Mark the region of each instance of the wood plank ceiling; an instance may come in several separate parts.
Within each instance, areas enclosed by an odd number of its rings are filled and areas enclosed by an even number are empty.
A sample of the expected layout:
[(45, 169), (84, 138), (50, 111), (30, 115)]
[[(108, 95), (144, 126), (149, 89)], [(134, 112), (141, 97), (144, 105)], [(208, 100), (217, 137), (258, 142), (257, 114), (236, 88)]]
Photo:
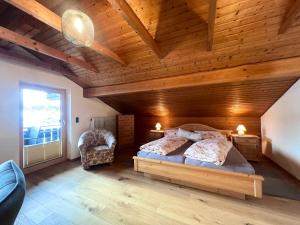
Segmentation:
[(241, 82), (228, 84), (210, 85), (199, 87), (174, 89), (139, 93), (117, 95), (111, 96), (101, 97), (101, 100), (115, 108), (117, 110), (126, 114), (133, 114), (147, 116), (170, 117), (181, 117), (185, 116), (204, 117), (214, 116), (217, 117), (259, 117), (286, 91), (295, 81), (295, 79), (275, 79), (277, 80)]
[[(280, 27), (294, 1), (290, 0), (218, 0), (216, 4), (216, 16), (211, 12), (214, 7), (208, 3), (214, 0), (130, 0), (126, 1), (146, 29), (145, 31), (138, 23), (126, 20), (126, 15), (119, 14), (109, 3), (123, 1), (91, 0), (57, 0), (53, 1), (39, 0), (39, 2), (60, 16), (67, 9), (80, 9), (91, 17), (94, 23), (96, 34), (95, 39), (118, 55), (128, 65), (123, 65), (88, 48), (76, 48), (65, 40), (60, 32), (46, 25), (7, 3), (0, 2), (0, 25), (11, 30), (85, 61), (94, 66), (99, 71), (95, 73), (75, 65), (66, 64), (31, 51), (26, 52), (41, 61), (59, 65), (70, 72), (69, 78), (86, 88), (128, 83), (166, 77), (173, 77), (179, 75), (225, 68), (292, 57), (300, 56), (300, 23), (295, 19), (279, 34)], [(206, 116), (210, 114), (222, 116), (233, 114), (237, 116), (259, 116), (295, 82), (295, 78), (212, 85), (209, 86), (145, 92), (138, 95), (134, 94), (129, 94), (101, 97), (101, 99), (123, 112), (150, 115), (182, 115)], [(6, 41), (0, 40), (0, 47), (11, 50), (15, 47)], [(154, 45), (147, 43), (147, 32), (152, 36)], [(159, 58), (154, 50), (156, 44), (159, 49)], [(209, 39), (211, 47), (211, 51), (207, 48)], [(207, 21), (215, 21), (214, 27)]]

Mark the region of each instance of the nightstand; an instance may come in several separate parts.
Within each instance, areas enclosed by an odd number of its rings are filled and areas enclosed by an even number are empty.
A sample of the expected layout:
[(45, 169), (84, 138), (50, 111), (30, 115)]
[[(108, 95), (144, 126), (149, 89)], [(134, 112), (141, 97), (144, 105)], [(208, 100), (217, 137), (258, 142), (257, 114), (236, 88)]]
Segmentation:
[(236, 134), (232, 134), (232, 140), (234, 145), (245, 158), (250, 161), (260, 161), (262, 156), (261, 147), (261, 142), (259, 137), (255, 135), (246, 135), (240, 136)]
[(164, 138), (164, 131), (162, 130), (150, 130), (150, 136), (149, 136), (151, 141), (162, 138), (163, 136)]

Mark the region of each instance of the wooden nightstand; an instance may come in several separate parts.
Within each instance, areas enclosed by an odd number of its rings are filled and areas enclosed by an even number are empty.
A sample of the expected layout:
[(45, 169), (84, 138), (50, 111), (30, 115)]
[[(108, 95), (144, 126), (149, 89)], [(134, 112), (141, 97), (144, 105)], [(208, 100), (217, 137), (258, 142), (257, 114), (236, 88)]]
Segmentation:
[(255, 135), (246, 135), (240, 136), (236, 134), (232, 134), (232, 140), (234, 145), (247, 160), (252, 161), (260, 161), (262, 156), (261, 147), (261, 142), (259, 137)]
[(150, 130), (150, 138), (151, 142), (153, 140), (159, 139), (163, 137), (164, 137), (164, 131), (162, 130)]

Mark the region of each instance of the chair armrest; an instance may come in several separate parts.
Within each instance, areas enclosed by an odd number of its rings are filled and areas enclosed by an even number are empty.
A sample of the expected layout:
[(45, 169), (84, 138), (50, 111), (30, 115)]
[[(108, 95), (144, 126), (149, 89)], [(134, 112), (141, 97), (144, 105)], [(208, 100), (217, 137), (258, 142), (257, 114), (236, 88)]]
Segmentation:
[(107, 132), (104, 136), (104, 138), (106, 142), (106, 143), (110, 149), (114, 149), (114, 148), (116, 144), (116, 140), (114, 136), (111, 132)]
[(109, 145), (110, 149), (114, 150), (116, 146), (116, 143), (113, 143), (110, 147)]
[(86, 151), (91, 144), (94, 138), (92, 131), (87, 131), (83, 133), (82, 133), (79, 139), (78, 143), (78, 147), (80, 151), (81, 153), (82, 151), (82, 153)]

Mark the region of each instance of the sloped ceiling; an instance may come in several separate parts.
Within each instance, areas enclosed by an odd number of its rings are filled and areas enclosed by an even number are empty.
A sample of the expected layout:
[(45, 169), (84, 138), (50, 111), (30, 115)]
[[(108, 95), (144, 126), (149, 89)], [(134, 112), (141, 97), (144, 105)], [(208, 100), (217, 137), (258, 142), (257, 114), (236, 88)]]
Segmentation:
[(284, 34), (279, 35), (278, 31), (284, 14), (293, 1), (283, 0), (217, 0), (217, 15), (214, 36), (213, 51), (207, 51), (207, 26), (208, 0), (127, 0), (139, 18), (157, 42), (165, 58), (159, 59), (127, 23), (111, 6), (106, 0), (58, 0), (52, 1), (40, 0), (41, 3), (61, 16), (65, 9), (76, 8), (88, 14), (94, 21), (96, 33), (96, 40), (108, 47), (120, 56), (128, 65), (124, 66), (87, 48), (76, 48), (65, 40), (61, 34), (44, 24), (38, 22), (29, 16), (22, 16), (21, 11), (2, 2), (0, 6), (0, 22), (3, 26), (26, 35), (30, 34), (33, 39), (65, 52), (84, 59), (97, 67), (99, 73), (95, 73), (73, 66), (67, 65), (87, 86), (93, 87), (124, 83), (210, 70), (235, 66), (245, 64), (272, 60), (300, 55), (300, 27), (297, 23)]
[(275, 79), (277, 80), (257, 81), (212, 85), (197, 87), (157, 91), (101, 97), (100, 99), (122, 113), (127, 114), (133, 114), (147, 116), (156, 116), (163, 117), (184, 116), (205, 117), (209, 116), (230, 117), (234, 116), (239, 117), (259, 117), (297, 80), (295, 79)]
[[(60, 33), (26, 14), (2, 1), (0, 5), (0, 25), (91, 63), (98, 69), (99, 73), (90, 72), (78, 67), (59, 62), (29, 51), (40, 60), (61, 65), (73, 74), (69, 78), (84, 87), (94, 87), (133, 82), (171, 76), (230, 67), (246, 64), (292, 57), (300, 55), (300, 26), (297, 22), (284, 34), (277, 34), (284, 15), (293, 1), (289, 0), (217, 0), (216, 20), (214, 36), (214, 43), (212, 51), (207, 51), (207, 34), (208, 0), (126, 0), (150, 33), (157, 42), (163, 53), (164, 57), (160, 60), (127, 23), (111, 6), (106, 0), (57, 0), (53, 1), (41, 0), (38, 1), (61, 16), (65, 9), (73, 8), (82, 10), (93, 19), (96, 32), (96, 40), (108, 47), (120, 56), (128, 64), (124, 66), (87, 48), (77, 48), (66, 41)], [(133, 113), (143, 115), (168, 116), (205, 116), (209, 115), (224, 116), (260, 116), (294, 83), (296, 79), (285, 79), (283, 80), (269, 80), (263, 81), (213, 85), (200, 87), (188, 88), (103, 97), (101, 99), (121, 112), (126, 113)], [(0, 41), (1, 48), (14, 50), (8, 42)]]

